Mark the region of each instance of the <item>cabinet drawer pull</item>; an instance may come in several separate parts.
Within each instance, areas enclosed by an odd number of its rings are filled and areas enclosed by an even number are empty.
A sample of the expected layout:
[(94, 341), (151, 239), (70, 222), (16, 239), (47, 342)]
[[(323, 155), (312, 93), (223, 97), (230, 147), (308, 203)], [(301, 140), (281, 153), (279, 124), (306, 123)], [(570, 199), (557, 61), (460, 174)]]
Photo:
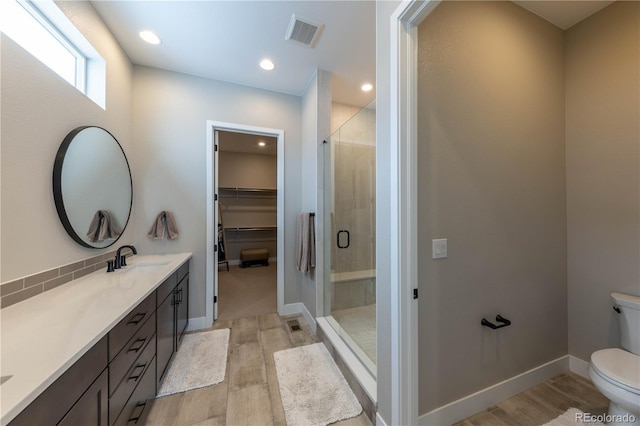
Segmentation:
[(180, 295), (181, 290), (176, 288), (176, 289), (173, 290), (172, 303), (170, 304), (175, 305), (181, 303), (181, 293)]
[[(137, 381), (140, 377), (144, 371), (147, 364), (148, 363), (143, 363), (145, 364), (141, 364), (137, 365), (134, 369), (134, 373), (126, 380), (132, 380)], [(135, 371), (138, 370), (139, 368), (139, 370), (138, 374), (135, 374)]]
[[(144, 338), (139, 338), (134, 341), (131, 346), (128, 350), (128, 352), (132, 352), (132, 351), (137, 353), (144, 345), (147, 339), (146, 337)], [(139, 343), (138, 346), (134, 346), (138, 343)]]
[[(146, 405), (146, 401), (137, 404), (132, 413), (132, 417), (128, 420), (128, 423), (132, 423), (137, 424), (138, 421), (141, 417), (144, 411)], [(139, 409), (137, 415), (133, 415), (135, 413), (136, 409)]]
[(136, 325), (141, 322), (144, 317), (146, 316), (146, 312), (140, 312), (133, 316), (131, 320), (126, 323), (129, 325)]

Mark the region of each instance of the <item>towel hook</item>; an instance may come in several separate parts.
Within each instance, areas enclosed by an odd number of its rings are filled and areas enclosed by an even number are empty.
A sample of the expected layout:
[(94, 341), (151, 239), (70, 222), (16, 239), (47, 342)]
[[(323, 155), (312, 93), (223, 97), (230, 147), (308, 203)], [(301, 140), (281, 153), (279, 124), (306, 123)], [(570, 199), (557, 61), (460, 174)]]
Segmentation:
[(497, 325), (492, 323), (484, 318), (482, 318), (481, 323), (482, 326), (485, 326), (495, 330), (496, 329), (502, 328), (511, 325), (511, 321), (505, 318), (498, 314), (496, 317), (495, 321), (501, 323), (501, 325)]

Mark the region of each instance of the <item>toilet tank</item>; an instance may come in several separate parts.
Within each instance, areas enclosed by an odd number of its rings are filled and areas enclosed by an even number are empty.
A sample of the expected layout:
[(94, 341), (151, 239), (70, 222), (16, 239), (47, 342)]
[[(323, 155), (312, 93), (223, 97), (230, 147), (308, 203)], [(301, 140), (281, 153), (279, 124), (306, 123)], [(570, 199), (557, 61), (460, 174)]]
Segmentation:
[(612, 293), (611, 296), (620, 310), (619, 318), (621, 331), (621, 344), (623, 348), (635, 354), (640, 355), (640, 297), (633, 296), (619, 293)]

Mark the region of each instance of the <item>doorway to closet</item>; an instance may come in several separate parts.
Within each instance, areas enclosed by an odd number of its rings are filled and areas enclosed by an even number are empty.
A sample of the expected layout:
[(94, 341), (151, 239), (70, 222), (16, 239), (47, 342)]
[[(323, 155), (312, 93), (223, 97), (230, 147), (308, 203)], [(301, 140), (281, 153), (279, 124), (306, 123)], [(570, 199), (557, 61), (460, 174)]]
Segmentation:
[(218, 320), (228, 320), (277, 312), (277, 138), (263, 135), (226, 131), (218, 131), (218, 138), (218, 283)]
[(284, 131), (280, 129), (265, 128), (246, 125), (213, 121), (207, 121), (207, 148), (206, 261), (206, 322), (211, 325), (216, 320), (225, 320), (272, 312), (280, 312), (284, 305)]

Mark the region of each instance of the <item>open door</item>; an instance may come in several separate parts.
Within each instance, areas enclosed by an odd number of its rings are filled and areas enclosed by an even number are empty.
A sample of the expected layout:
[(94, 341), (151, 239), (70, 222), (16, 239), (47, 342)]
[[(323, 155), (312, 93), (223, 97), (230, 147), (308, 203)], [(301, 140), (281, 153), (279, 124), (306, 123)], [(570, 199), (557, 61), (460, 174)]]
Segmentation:
[[(278, 260), (277, 265), (277, 309), (280, 314), (287, 314), (284, 299), (285, 274), (284, 267), (284, 195), (285, 191), (284, 172), (284, 131), (280, 129), (264, 128), (241, 124), (229, 123), (208, 120), (206, 134), (206, 209), (205, 290), (205, 315), (202, 319), (202, 328), (209, 328), (219, 317), (219, 298), (220, 292), (218, 266), (218, 224), (222, 222), (220, 212), (220, 191), (225, 190), (219, 186), (219, 170), (220, 132), (230, 132), (250, 134), (276, 138), (277, 148), (277, 190), (271, 190), (276, 194), (276, 225), (269, 228), (276, 228), (277, 238), (276, 256)], [(230, 240), (224, 244), (226, 260), (233, 260)], [(229, 226), (229, 218), (227, 214), (225, 226)]]
[[(218, 169), (219, 165), (219, 133), (216, 129), (214, 132), (214, 150), (213, 155), (214, 171), (212, 179), (213, 180), (214, 202), (214, 223), (217, 224), (216, 229), (220, 230), (222, 223), (221, 211), (219, 197)], [(216, 238), (214, 251), (214, 255), (216, 259), (214, 271), (213, 294), (213, 316), (214, 322), (218, 317), (218, 285), (219, 281), (218, 276), (218, 267), (220, 260), (220, 250), (221, 250), (218, 233), (216, 233)], [(223, 253), (226, 248), (226, 241), (224, 241), (224, 227), (222, 226)], [(224, 258), (226, 261), (226, 254), (224, 254)], [(228, 261), (227, 263), (227, 270), (228, 268)]]
[(218, 248), (218, 254), (217, 258), (218, 264), (218, 269), (222, 265), (226, 265), (226, 270), (229, 271), (229, 262), (227, 252), (226, 234), (224, 226), (224, 221), (222, 213), (222, 205), (220, 200), (218, 200), (218, 232), (217, 236)]

